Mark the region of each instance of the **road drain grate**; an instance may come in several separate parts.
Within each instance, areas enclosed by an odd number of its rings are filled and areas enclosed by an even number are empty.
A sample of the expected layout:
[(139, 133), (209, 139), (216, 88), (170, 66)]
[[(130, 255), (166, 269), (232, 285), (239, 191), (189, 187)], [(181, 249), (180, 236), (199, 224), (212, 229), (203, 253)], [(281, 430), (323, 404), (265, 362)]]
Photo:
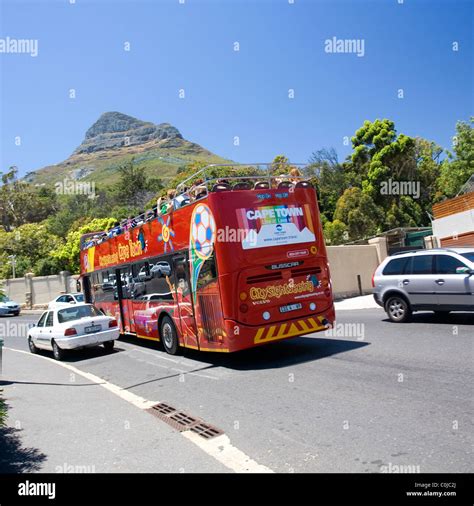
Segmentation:
[(202, 420), (187, 414), (165, 403), (160, 403), (147, 410), (150, 413), (166, 423), (179, 432), (190, 430), (205, 439), (210, 439), (224, 433), (223, 431), (213, 426), (206, 423)]
[(168, 414), (176, 411), (176, 409), (169, 405), (164, 403), (160, 403), (152, 407), (151, 409), (155, 410), (160, 413), (165, 415), (169, 415)]
[(218, 436), (224, 433), (221, 430), (208, 424), (200, 422), (193, 426), (190, 430), (195, 433), (206, 439), (210, 439)]
[(185, 413), (181, 412), (177, 412), (170, 415), (171, 419), (182, 426), (183, 426), (184, 430), (198, 423), (197, 419), (190, 416)]

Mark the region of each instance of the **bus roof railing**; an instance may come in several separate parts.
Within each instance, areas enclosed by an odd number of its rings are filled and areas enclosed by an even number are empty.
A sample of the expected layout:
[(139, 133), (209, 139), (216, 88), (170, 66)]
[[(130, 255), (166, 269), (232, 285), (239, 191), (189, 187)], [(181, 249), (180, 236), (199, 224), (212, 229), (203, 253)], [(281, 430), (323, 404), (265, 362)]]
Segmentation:
[[(192, 175), (180, 182), (176, 187), (177, 194), (183, 193), (193, 182), (202, 180), (201, 184), (209, 190), (209, 185), (214, 182), (223, 179), (232, 181), (245, 179), (256, 180), (264, 178), (270, 182), (274, 179), (283, 176), (294, 179), (305, 180), (304, 175), (296, 176), (290, 176), (289, 172), (293, 169), (303, 170), (309, 167), (310, 164), (284, 162), (280, 163), (257, 163), (245, 164), (241, 163), (221, 164), (210, 164), (202, 168)], [(237, 170), (247, 169), (257, 171), (262, 171), (258, 173), (243, 175), (238, 175), (226, 174), (208, 177), (209, 171), (218, 168), (234, 168)], [(286, 175), (282, 173), (286, 171)]]
[[(268, 189), (272, 188), (275, 181), (279, 179), (284, 179), (296, 182), (304, 182), (315, 174), (304, 174), (305, 169), (309, 167), (309, 164), (283, 162), (278, 163), (230, 164), (210, 164), (204, 167), (191, 176), (180, 182), (176, 187), (175, 194), (171, 200), (188, 192), (195, 186), (206, 191), (202, 196), (196, 197), (193, 201), (205, 198), (217, 182), (222, 181), (230, 182), (231, 181), (254, 180), (268, 183)], [(119, 225), (114, 226), (108, 231), (100, 231), (87, 233), (81, 237), (80, 246), (81, 250), (87, 249), (94, 244), (99, 244), (129, 229), (141, 226), (147, 222), (161, 215), (158, 204), (132, 218), (119, 220)], [(251, 173), (244, 175), (225, 174), (208, 177), (209, 171), (217, 168), (233, 168), (237, 170), (248, 169), (256, 172), (261, 171), (261, 173)], [(172, 206), (170, 210), (162, 214), (167, 214), (176, 208)], [(297, 169), (298, 173), (290, 174), (293, 169)], [(188, 204), (184, 203), (178, 207), (183, 207)], [(117, 233), (112, 232), (117, 229)]]

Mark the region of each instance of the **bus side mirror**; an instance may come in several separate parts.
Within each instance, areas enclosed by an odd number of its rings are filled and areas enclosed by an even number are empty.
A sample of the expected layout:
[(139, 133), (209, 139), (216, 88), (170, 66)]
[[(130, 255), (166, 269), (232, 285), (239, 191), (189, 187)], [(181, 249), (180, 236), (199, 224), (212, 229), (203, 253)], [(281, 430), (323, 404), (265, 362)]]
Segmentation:
[(76, 282), (76, 288), (77, 292), (81, 292), (81, 283), (78, 279)]

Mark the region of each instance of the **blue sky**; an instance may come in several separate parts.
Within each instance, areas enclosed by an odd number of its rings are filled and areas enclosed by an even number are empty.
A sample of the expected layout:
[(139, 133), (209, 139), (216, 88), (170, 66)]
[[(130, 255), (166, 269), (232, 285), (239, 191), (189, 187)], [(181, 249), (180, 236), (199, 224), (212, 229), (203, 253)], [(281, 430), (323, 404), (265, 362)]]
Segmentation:
[[(118, 111), (155, 123), (170, 122), (187, 138), (224, 157), (243, 162), (264, 162), (283, 152), (294, 162), (306, 162), (315, 149), (334, 146), (342, 160), (351, 150), (344, 143), (366, 119), (387, 118), (394, 120), (398, 131), (409, 135), (425, 137), (449, 149), (456, 121), (473, 115), (473, 2), (457, 0), (366, 0), (239, 0), (166, 0), (143, 1), (79, 0), (0, 0), (0, 38), (38, 39), (38, 55), (0, 53), (1, 87), (1, 148), (0, 171), (16, 164), (22, 173), (65, 160), (81, 142), (87, 129), (104, 111)], [(325, 41), (332, 38), (364, 40), (364, 56), (325, 53)], [(69, 99), (69, 89), (75, 89), (76, 99)], [(185, 89), (186, 99), (179, 99), (179, 89)], [(404, 99), (397, 98), (398, 89), (403, 89)], [(288, 97), (288, 89), (294, 89), (294, 99)], [(240, 146), (234, 146), (234, 137), (239, 136)], [(130, 42), (130, 51), (123, 50), (126, 42)], [(240, 50), (234, 51), (234, 42), (239, 42)], [(451, 50), (456, 40), (460, 50)], [(22, 139), (19, 147), (15, 142), (18, 135)]]

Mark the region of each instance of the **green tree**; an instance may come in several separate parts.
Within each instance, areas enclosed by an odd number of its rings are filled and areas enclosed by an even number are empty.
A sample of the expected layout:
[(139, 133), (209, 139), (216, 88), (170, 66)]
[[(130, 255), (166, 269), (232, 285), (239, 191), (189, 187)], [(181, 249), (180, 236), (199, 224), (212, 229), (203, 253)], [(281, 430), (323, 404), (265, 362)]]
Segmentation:
[(338, 245), (342, 244), (348, 240), (349, 238), (347, 227), (344, 223), (337, 219), (331, 222), (327, 221), (324, 225), (324, 234), (325, 240), (328, 245)]
[(28, 272), (32, 272), (37, 275), (43, 275), (55, 273), (61, 270), (61, 265), (51, 263), (48, 266), (45, 262), (50, 256), (50, 251), (61, 247), (62, 243), (60, 238), (48, 232), (45, 222), (41, 223), (30, 223), (22, 225), (10, 232), (6, 232), (0, 229), (0, 278), (10, 278), (12, 275), (11, 263), (8, 257), (11, 255), (15, 255), (16, 271), (16, 276), (21, 277)]
[(287, 157), (283, 155), (276, 155), (272, 162), (270, 170), (273, 175), (277, 176), (283, 174), (288, 174), (290, 170), (290, 165), (289, 161)]
[(442, 165), (440, 177), (438, 183), (439, 196), (453, 197), (460, 191), (462, 187), (474, 173), (474, 116), (471, 116), (469, 122), (459, 121), (456, 125), (456, 133), (454, 145), (454, 155), (448, 151), (448, 157)]
[(364, 238), (375, 234), (380, 231), (379, 223), (383, 221), (383, 211), (376, 205), (371, 197), (359, 188), (348, 188), (337, 202), (336, 210), (334, 216), (335, 220), (338, 220), (347, 226), (347, 231), (349, 236), (349, 240), (355, 240)]
[(144, 168), (135, 165), (133, 158), (118, 168), (120, 178), (115, 187), (114, 192), (118, 202), (123, 203), (139, 211), (144, 209), (145, 203), (153, 197), (163, 186), (161, 182), (158, 178), (149, 178), (146, 173)]
[(6, 231), (10, 231), (14, 228), (26, 223), (39, 222), (43, 220), (49, 215), (57, 210), (57, 195), (50, 189), (42, 187), (38, 190), (28, 183), (17, 179), (18, 171), (17, 167), (13, 166), (5, 173), (0, 172), (1, 179), (0, 192), (0, 216), (1, 224)]
[(338, 200), (348, 186), (345, 170), (345, 165), (339, 163), (336, 151), (332, 148), (323, 148), (314, 152), (309, 160), (307, 169), (308, 173), (311, 177), (311, 182), (315, 187), (317, 192), (320, 211), (323, 216), (329, 221), (331, 221), (335, 211)]
[(114, 218), (108, 217), (110, 218), (100, 218), (94, 219), (87, 223), (78, 227), (78, 228), (70, 231), (67, 236), (66, 242), (60, 247), (50, 252), (51, 257), (58, 260), (64, 267), (66, 269), (72, 273), (79, 273), (80, 267), (80, 240), (82, 235), (91, 232), (97, 232), (109, 230), (117, 220)]

